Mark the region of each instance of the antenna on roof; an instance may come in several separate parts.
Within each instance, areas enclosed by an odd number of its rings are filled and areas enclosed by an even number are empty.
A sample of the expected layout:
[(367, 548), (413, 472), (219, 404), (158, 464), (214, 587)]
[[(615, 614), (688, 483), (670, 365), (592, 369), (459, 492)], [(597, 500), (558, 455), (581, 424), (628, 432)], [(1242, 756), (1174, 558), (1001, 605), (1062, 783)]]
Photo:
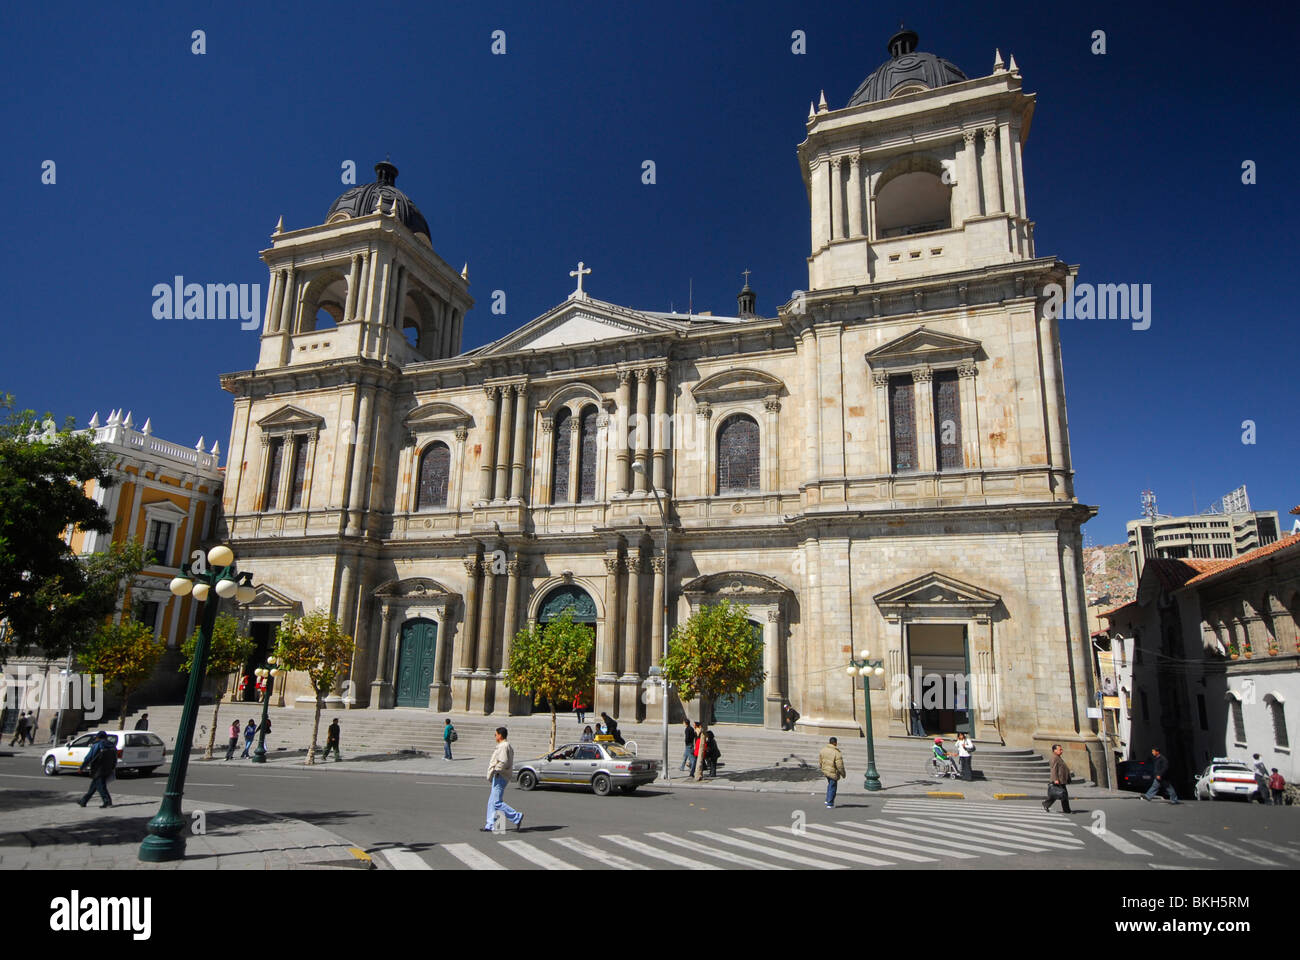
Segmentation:
[(688, 322), (693, 315), (693, 278), (690, 278), (689, 283), (688, 315)]

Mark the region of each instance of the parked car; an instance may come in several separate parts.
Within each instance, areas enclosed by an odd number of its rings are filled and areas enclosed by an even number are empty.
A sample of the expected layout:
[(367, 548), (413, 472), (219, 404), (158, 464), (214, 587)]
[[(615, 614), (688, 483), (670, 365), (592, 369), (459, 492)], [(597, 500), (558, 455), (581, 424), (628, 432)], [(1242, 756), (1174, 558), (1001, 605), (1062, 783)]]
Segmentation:
[[(105, 731), (116, 744), (118, 756), (117, 770), (132, 770), (142, 774), (152, 773), (165, 760), (166, 752), (164, 742), (158, 735), (145, 731), (120, 731)], [(71, 739), (62, 746), (51, 748), (43, 754), (41, 762), (43, 772), (50, 777), (62, 772), (79, 772), (94, 742), (95, 734), (91, 733)]]
[(1154, 778), (1153, 763), (1150, 759), (1121, 761), (1116, 764), (1118, 789), (1145, 792), (1150, 786)]
[(1239, 798), (1249, 801), (1255, 798), (1258, 789), (1253, 770), (1246, 763), (1225, 758), (1214, 758), (1196, 783), (1194, 793), (1197, 800), (1212, 800), (1228, 798)]
[(640, 757), (630, 750), (613, 742), (568, 743), (544, 757), (519, 764), (516, 776), (519, 788), (530, 791), (540, 784), (583, 785), (599, 796), (607, 796), (616, 789), (623, 793), (632, 793), (640, 786), (654, 781), (659, 775), (659, 761)]

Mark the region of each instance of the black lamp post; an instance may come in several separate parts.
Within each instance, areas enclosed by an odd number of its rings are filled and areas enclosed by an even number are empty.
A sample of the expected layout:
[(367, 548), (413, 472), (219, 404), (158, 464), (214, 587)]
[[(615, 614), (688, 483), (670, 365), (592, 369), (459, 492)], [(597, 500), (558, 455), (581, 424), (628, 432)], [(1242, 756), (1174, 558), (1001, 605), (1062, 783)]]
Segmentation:
[(181, 575), (171, 580), (170, 589), (177, 598), (191, 595), (204, 604), (199, 635), (195, 648), (180, 725), (166, 789), (158, 812), (148, 823), (148, 835), (141, 843), (137, 859), (144, 862), (164, 862), (184, 858), (186, 840), (183, 833), (187, 823), (182, 811), (182, 799), (202, 686), (205, 680), (212, 632), (220, 599), (236, 598), (245, 604), (256, 597), (250, 574), (235, 572), (233, 551), (221, 544), (205, 553), (199, 549), (192, 554), (190, 563), (183, 565)]
[(847, 668), (847, 674), (851, 677), (859, 675), (863, 678), (865, 705), (866, 734), (868, 743), (868, 764), (864, 777), (864, 788), (871, 792), (882, 790), (882, 785), (875, 764), (870, 685), (871, 675), (881, 676), (884, 672), (882, 660), (869, 660), (869, 650), (864, 648), (858, 652), (858, 659), (850, 658), (850, 664)]
[(257, 747), (253, 754), (252, 759), (254, 763), (267, 763), (265, 744), (269, 705), (274, 685), (275, 679), (279, 672), (276, 658), (270, 655), (267, 659), (267, 667), (256, 669), (255, 675), (264, 681), (262, 704), (262, 722), (258, 730), (259, 735)]

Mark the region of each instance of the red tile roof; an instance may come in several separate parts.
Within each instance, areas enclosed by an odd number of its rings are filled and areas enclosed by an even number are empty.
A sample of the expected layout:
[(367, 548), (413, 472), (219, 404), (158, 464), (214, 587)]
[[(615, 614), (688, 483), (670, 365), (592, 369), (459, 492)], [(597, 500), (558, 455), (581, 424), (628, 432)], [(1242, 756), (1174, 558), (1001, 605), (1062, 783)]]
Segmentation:
[(1099, 618), (1104, 617), (1109, 618), (1136, 604), (1135, 600), (1120, 605), (1108, 611), (1101, 612), (1097, 613)]
[(1284, 537), (1273, 543), (1255, 549), (1233, 559), (1217, 561), (1215, 567), (1187, 581), (1186, 586), (1199, 585), (1228, 572), (1259, 561), (1300, 544), (1300, 532)]

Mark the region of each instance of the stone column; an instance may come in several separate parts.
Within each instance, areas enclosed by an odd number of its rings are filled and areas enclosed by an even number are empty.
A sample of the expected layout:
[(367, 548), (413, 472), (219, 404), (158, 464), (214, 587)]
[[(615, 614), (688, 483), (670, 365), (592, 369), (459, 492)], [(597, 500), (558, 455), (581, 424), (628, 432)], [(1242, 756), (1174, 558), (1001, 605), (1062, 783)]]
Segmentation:
[(629, 438), (630, 370), (618, 370), (617, 375), (618, 385), (616, 395), (615, 480), (613, 493), (620, 496), (626, 495), (629, 489), (629, 477), (630, 461)]
[(969, 469), (979, 469), (981, 464), (978, 418), (978, 409), (975, 396), (977, 368), (974, 362), (967, 360), (958, 367), (959, 383), (959, 394), (962, 416), (962, 436), (964, 451), (964, 464)]
[(913, 371), (916, 439), (917, 455), (917, 471), (924, 473), (937, 471), (933, 406), (932, 369), (926, 366)]
[[(814, 484), (820, 479), (821, 473), (819, 444), (820, 428), (820, 398), (815, 392), (803, 405), (806, 413), (805, 434), (805, 481)], [(804, 366), (805, 384), (814, 390), (817, 383), (818, 345), (814, 329), (810, 326), (800, 335)], [(812, 490), (815, 500), (811, 502), (819, 502), (819, 492)], [(709, 494), (713, 493), (716, 488), (710, 487)], [(710, 439), (705, 442), (711, 443)]]
[(781, 611), (778, 607), (768, 609), (764, 629), (764, 669), (767, 675), (765, 683), (764, 726), (779, 729), (781, 721), (781, 704), (787, 700), (782, 669), (783, 658), (781, 654)]
[(569, 502), (575, 504), (580, 502), (581, 433), (581, 414), (570, 416), (569, 423), (569, 437), (559, 437), (559, 442), (568, 443), (570, 452), (568, 482)]
[(963, 222), (978, 216), (980, 212), (980, 199), (977, 175), (976, 146), (976, 129), (962, 130), (963, 141), (959, 155), (960, 169), (961, 218)]
[(485, 550), (483, 570), (484, 582), (483, 594), (479, 620), (478, 646), (475, 661), (475, 673), (489, 673), (491, 669), (491, 655), (494, 636), (495, 620), (495, 597), (497, 576), (493, 569), (494, 562)]
[(371, 684), (371, 691), (369, 709), (387, 709), (393, 707), (394, 691), (389, 678), (390, 672), (388, 664), (392, 624), (392, 608), (387, 602), (382, 605), (380, 640), (376, 667), (377, 671), (375, 680)]
[(975, 739), (1001, 743), (1000, 722), (1000, 709), (993, 651), (992, 618), (982, 615), (976, 617), (973, 632), (975, 656), (975, 680), (973, 698), (977, 700), (976, 713)]
[(850, 169), (848, 187), (848, 235), (853, 238), (862, 236), (862, 187), (860, 163), (861, 158), (856, 154), (849, 157)]
[(475, 649), (479, 608), (478, 599), (478, 576), (480, 563), (476, 555), (464, 559), (463, 563), (467, 576), (464, 598), (464, 608), (459, 663), (459, 670), (470, 671), (474, 670)]
[(1018, 218), (1021, 216), (1020, 205), (1018, 199), (1011, 145), (1012, 141), (1010, 126), (1004, 122), (1000, 126), (998, 147), (1000, 166), (1003, 202), (1003, 210)]
[(358, 289), (360, 255), (354, 255), (351, 259), (349, 272), (347, 280), (347, 292), (343, 318), (345, 322), (353, 318), (357, 299)]
[(403, 323), (404, 301), (409, 282), (409, 272), (407, 266), (400, 266), (392, 312), (392, 325), (399, 332), (403, 330)]
[(513, 440), (513, 453), (511, 467), (511, 479), (509, 495), (510, 502), (523, 503), (525, 498), (524, 473), (526, 451), (527, 417), (527, 409), (526, 394), (527, 382), (514, 385), (515, 398)]
[(624, 643), (622, 673), (619, 680), (618, 717), (630, 720), (636, 718), (639, 703), (640, 659), (640, 576), (644, 568), (639, 547), (631, 547), (624, 563), (628, 584), (627, 616), (624, 628)]
[(983, 151), (981, 161), (981, 179), (984, 201), (984, 213), (988, 215), (1002, 211), (1001, 186), (997, 169), (997, 161), (996, 126), (981, 127), (983, 139)]
[(540, 456), (534, 474), (534, 482), (537, 486), (537, 504), (548, 505), (553, 502), (554, 428), (554, 420), (549, 416), (543, 415), (539, 424), (541, 432), (538, 443)]
[[(507, 561), (507, 584), (503, 622), (502, 640), (498, 667), (496, 673), (499, 680), (504, 681), (504, 677), (509, 667), (513, 638), (518, 630), (518, 611), (521, 575), (526, 572), (524, 563), (517, 558)], [(507, 713), (516, 713), (516, 702), (521, 699), (519, 692), (510, 689), (505, 707)]]
[(512, 450), (511, 437), (512, 428), (513, 392), (512, 385), (505, 385), (500, 388), (501, 398), (501, 411), (497, 426), (497, 439), (495, 473), (492, 499), (494, 503), (502, 502), (508, 497), (510, 478), (510, 459)]
[[(650, 410), (649, 379), (651, 371), (647, 368), (642, 368), (635, 371), (637, 382), (637, 429), (636, 458), (649, 468), (649, 414)], [(648, 489), (648, 480), (646, 472), (635, 473), (635, 492), (644, 496)]]
[(358, 402), (354, 456), (349, 490), (346, 535), (357, 536), (363, 531), (362, 515), (369, 486), (368, 481), (371, 467), (370, 458), (371, 417), (372, 399), (370, 390), (362, 385)]
[(283, 293), (279, 330), (292, 334), (297, 332), (294, 328), (295, 314), (295, 308), (297, 297), (296, 272), (295, 267), (291, 266), (288, 271)]
[(864, 157), (861, 162), (864, 194), (863, 213), (864, 217), (863, 226), (863, 235), (870, 240), (873, 236), (875, 220), (874, 201), (875, 183), (880, 171), (873, 171), (869, 160)]
[(665, 652), (664, 646), (665, 598), (667, 557), (655, 557), (650, 561), (654, 572), (652, 602), (652, 631), (650, 641), (650, 662), (655, 665), (659, 665)]
[(666, 365), (654, 368), (655, 387), (653, 437), (653, 460), (652, 473), (654, 489), (666, 494), (666, 463), (667, 455), (666, 442), (668, 407), (668, 369)]
[(494, 453), (497, 441), (497, 399), (500, 387), (485, 385), (484, 390), (487, 398), (488, 410), (484, 425), (484, 434), (481, 446), (480, 471), (480, 500), (490, 502), (493, 497), (494, 465)]
[(907, 736), (911, 734), (910, 708), (912, 697), (920, 695), (911, 686), (911, 678), (907, 676), (903, 652), (902, 621), (899, 617), (900, 628), (898, 634), (894, 634), (888, 629), (892, 621), (887, 621), (886, 630), (886, 678), (903, 677), (903, 693), (901, 706), (890, 699), (890, 715), (889, 733), (894, 736)]
[(766, 412), (765, 427), (768, 467), (764, 481), (765, 490), (770, 493), (775, 493), (780, 490), (779, 467), (779, 431), (778, 416), (781, 405), (778, 397), (770, 396), (764, 399), (764, 407)]
[(606, 572), (605, 595), (605, 618), (603, 634), (597, 638), (597, 671), (595, 701), (592, 705), (594, 711), (612, 711), (616, 709), (617, 689), (615, 685), (617, 677), (616, 656), (617, 645), (621, 636), (620, 627), (620, 578), (621, 563), (617, 550), (603, 559)]
[(446, 676), (450, 658), (448, 654), (447, 645), (451, 628), (449, 620), (449, 613), (453, 604), (443, 603), (437, 607), (437, 644), (435, 650), (434, 670), (430, 690), (430, 708), (436, 711), (443, 711), (450, 708), (444, 693), (447, 688)]
[[(449, 465), (448, 492), (447, 506), (449, 510), (460, 512), (462, 508), (463, 468), (465, 453), (465, 446), (468, 435), (468, 427), (460, 426), (454, 430), (454, 439), (453, 456)], [(418, 483), (418, 476), (414, 481)]]
[(845, 207), (844, 198), (844, 182), (842, 174), (842, 157), (835, 157), (830, 160), (830, 176), (831, 180), (830, 199), (830, 212), (829, 223), (831, 241), (843, 238), (845, 234), (844, 211)]
[(270, 290), (267, 303), (267, 310), (263, 330), (264, 334), (277, 333), (281, 309), (281, 301), (283, 294), (283, 273), (277, 269), (270, 272)]

